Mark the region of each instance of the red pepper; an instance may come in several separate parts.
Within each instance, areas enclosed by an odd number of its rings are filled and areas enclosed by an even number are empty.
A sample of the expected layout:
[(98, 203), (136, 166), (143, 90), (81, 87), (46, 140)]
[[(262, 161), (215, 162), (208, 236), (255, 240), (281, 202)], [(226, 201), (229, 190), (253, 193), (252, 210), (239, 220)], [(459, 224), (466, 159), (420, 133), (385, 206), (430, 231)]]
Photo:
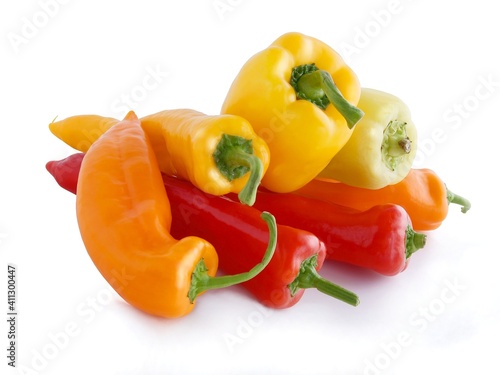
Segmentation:
[(260, 210), (267, 210), (273, 213), (278, 224), (288, 225), (303, 229), (311, 232), (324, 242), (327, 248), (326, 259), (339, 261), (370, 269), (384, 275), (391, 276), (399, 273), (406, 269), (411, 254), (425, 245), (426, 235), (414, 232), (409, 216), (402, 207), (394, 204), (377, 205), (365, 211), (360, 211), (320, 200), (299, 196), (291, 193), (279, 194), (259, 190), (254, 207)]
[(63, 188), (75, 194), (77, 189), (78, 173), (75, 173), (75, 171), (79, 171), (85, 153), (76, 153), (64, 159), (59, 161), (49, 161), (46, 165), (47, 170), (56, 178), (56, 182)]
[[(261, 212), (255, 208), (235, 202), (227, 198), (207, 194), (196, 188), (191, 183), (163, 175), (164, 183), (171, 206), (172, 222), (170, 233), (176, 238), (192, 235), (201, 237), (213, 244), (219, 256), (219, 268), (229, 274), (247, 269), (255, 264), (254, 259), (261, 260), (268, 243), (269, 235), (266, 224), (260, 218)], [(284, 308), (291, 307), (299, 301), (306, 288), (316, 288), (322, 292), (355, 306), (359, 303), (358, 297), (353, 293), (324, 279), (317, 273), (323, 265), (326, 252), (324, 244), (314, 235), (306, 231), (278, 224), (278, 243), (272, 260), (264, 270), (254, 278), (241, 284), (253, 294), (261, 303), (274, 308)], [(78, 177), (80, 156), (71, 156), (63, 160), (50, 162), (45, 166), (59, 184), (67, 190), (74, 191), (69, 182)], [(65, 170), (65, 174), (57, 174), (61, 170)], [(72, 175), (68, 175), (68, 170), (72, 170)]]

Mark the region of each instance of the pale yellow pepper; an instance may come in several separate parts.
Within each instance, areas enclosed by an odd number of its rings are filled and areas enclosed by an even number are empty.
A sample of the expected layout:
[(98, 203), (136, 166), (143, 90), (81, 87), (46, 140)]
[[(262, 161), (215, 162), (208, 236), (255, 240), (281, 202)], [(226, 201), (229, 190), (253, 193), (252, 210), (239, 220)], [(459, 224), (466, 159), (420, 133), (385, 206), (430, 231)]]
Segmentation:
[(412, 120), (409, 108), (402, 100), (391, 94), (374, 89), (362, 88), (361, 95), (358, 106), (366, 114), (355, 127), (350, 138), (343, 148), (338, 152), (326, 167), (319, 175), (319, 177), (333, 179), (355, 187), (371, 189), (378, 189), (401, 182), (409, 174), (417, 149), (417, 132), (416, 127)]

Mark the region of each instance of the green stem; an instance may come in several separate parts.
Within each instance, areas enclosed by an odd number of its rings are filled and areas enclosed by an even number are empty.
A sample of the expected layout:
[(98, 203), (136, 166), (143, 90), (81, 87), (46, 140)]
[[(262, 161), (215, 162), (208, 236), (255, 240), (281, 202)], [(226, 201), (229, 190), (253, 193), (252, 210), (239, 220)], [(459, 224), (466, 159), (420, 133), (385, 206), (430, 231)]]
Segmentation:
[(248, 180), (244, 187), (238, 195), (240, 202), (252, 206), (255, 202), (258, 188), (263, 175), (263, 166), (262, 162), (259, 158), (254, 155), (239, 151), (237, 152), (233, 152), (233, 160), (240, 163), (242, 165), (246, 165), (250, 170), (250, 175)]
[(407, 123), (399, 120), (391, 120), (384, 130), (383, 135), (383, 139), (381, 147), (382, 157), (384, 163), (392, 172), (396, 169), (401, 161), (411, 152), (411, 141), (407, 135), (406, 128)]
[(208, 270), (203, 259), (200, 259), (193, 272), (191, 282), (191, 286), (188, 295), (191, 304), (199, 294), (212, 289), (218, 289), (227, 287), (248, 281), (258, 275), (270, 262), (275, 252), (277, 241), (277, 230), (276, 221), (273, 215), (267, 212), (263, 212), (260, 217), (267, 223), (269, 230), (269, 243), (261, 262), (255, 265), (250, 271), (234, 275), (230, 275), (215, 277), (209, 276), (207, 272)]
[(346, 120), (348, 127), (352, 128), (364, 115), (363, 111), (353, 105), (345, 99), (340, 91), (335, 84), (332, 77), (328, 71), (320, 70), (313, 64), (306, 64), (295, 67), (292, 71), (291, 79), (290, 83), (295, 90), (298, 98), (308, 100), (324, 110), (330, 102), (341, 114)]
[(406, 242), (405, 247), (406, 259), (410, 258), (410, 256), (418, 250), (424, 247), (426, 243), (427, 236), (424, 234), (415, 232), (411, 226), (412, 225), (408, 225), (406, 231)]
[(359, 303), (359, 299), (357, 295), (350, 291), (325, 279), (318, 274), (315, 267), (317, 266), (317, 254), (316, 254), (304, 260), (301, 264), (299, 273), (292, 283), (288, 285), (292, 296), (300, 289), (315, 288), (321, 292), (347, 303), (353, 306), (357, 306)]
[(448, 204), (452, 203), (455, 204), (461, 205), (461, 211), (462, 213), (466, 213), (471, 207), (471, 205), (470, 201), (463, 197), (452, 192), (447, 188), (446, 187)]
[(250, 171), (250, 177), (244, 187), (238, 195), (241, 202), (250, 206), (254, 204), (256, 198), (257, 190), (263, 175), (263, 166), (262, 162), (253, 152), (252, 141), (238, 136), (223, 134), (219, 142), (213, 155), (215, 163), (220, 173), (229, 181), (240, 178)]

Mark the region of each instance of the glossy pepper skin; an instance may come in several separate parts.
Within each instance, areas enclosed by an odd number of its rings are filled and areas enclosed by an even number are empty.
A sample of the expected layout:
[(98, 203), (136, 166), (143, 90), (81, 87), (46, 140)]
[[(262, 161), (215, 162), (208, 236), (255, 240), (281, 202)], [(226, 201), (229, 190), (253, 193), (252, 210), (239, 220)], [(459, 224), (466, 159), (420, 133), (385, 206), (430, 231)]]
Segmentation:
[[(164, 110), (141, 119), (141, 124), (149, 138), (162, 172), (180, 177), (190, 181), (205, 192), (216, 195), (223, 195), (231, 192), (239, 194), (242, 202), (249, 205), (253, 204), (257, 188), (269, 164), (270, 154), (268, 146), (254, 131), (248, 121), (238, 116), (227, 115), (209, 116), (190, 109)], [(93, 115), (81, 115), (54, 122), (49, 125), (51, 132), (70, 146), (85, 153), (93, 142), (94, 142), (119, 120)]]
[(342, 205), (360, 210), (367, 210), (376, 205), (392, 203), (402, 206), (410, 216), (414, 230), (425, 231), (433, 230), (439, 227), (447, 216), (450, 202), (463, 206), (460, 210), (464, 213), (469, 210), (471, 205), (468, 200), (451, 192), (437, 174), (429, 169), (411, 169), (407, 176), (399, 183), (375, 190), (354, 187), (334, 181), (316, 179), (294, 193), (296, 194)]
[(54, 120), (49, 126), (50, 131), (57, 137), (70, 146), (75, 149), (85, 153), (96, 140), (102, 136), (105, 132), (119, 121), (118, 119), (91, 114), (89, 115), (81, 115), (71, 116), (62, 120), (56, 121)]
[[(266, 243), (268, 236), (259, 220), (260, 211), (222, 197), (205, 194), (182, 181), (163, 176), (167, 193), (172, 201), (172, 214), (175, 220), (171, 232), (177, 236), (194, 235), (201, 236), (211, 241), (218, 250), (220, 267), (225, 273), (239, 273), (255, 260), (262, 257), (262, 245)], [(296, 304), (304, 293), (304, 289), (312, 287), (352, 305), (356, 306), (359, 302), (358, 297), (353, 293), (320, 277), (317, 273), (322, 267), (325, 256), (325, 246), (318, 238), (309, 232), (278, 224), (278, 241), (275, 255), (264, 271), (254, 278), (242, 284), (247, 289), (264, 305), (275, 308), (287, 308)]]
[(424, 247), (426, 235), (414, 232), (409, 216), (403, 208), (397, 205), (389, 204), (374, 206), (365, 211), (360, 211), (315, 199), (292, 194), (281, 194), (259, 191), (254, 207), (260, 210), (270, 210), (275, 216), (278, 223), (310, 231), (326, 244), (326, 259), (338, 261), (351, 264), (371, 270), (387, 276), (393, 276), (405, 270), (411, 255), (420, 248)]
[[(214, 277), (218, 266), (218, 256), (213, 246), (204, 239), (191, 236), (176, 240), (169, 232), (172, 220), (169, 201), (164, 189), (160, 171), (152, 148), (136, 115), (131, 111), (123, 121), (116, 124), (91, 146), (82, 161), (78, 175), (76, 202), (77, 219), (82, 239), (90, 257), (102, 275), (125, 301), (144, 312), (161, 317), (176, 318), (188, 314), (194, 307), (195, 298), (207, 290), (230, 285), (231, 280)], [(117, 284), (116, 273), (127, 274), (127, 283)], [(54, 165), (47, 165), (49, 171)]]
[[(234, 202), (228, 198), (215, 196), (204, 193), (188, 182), (163, 175), (164, 186), (169, 198), (173, 220), (170, 234), (180, 238), (193, 235), (202, 236), (216, 246), (219, 256), (220, 269), (228, 273), (236, 273), (247, 268), (256, 259), (261, 259), (270, 235), (259, 218), (261, 214), (257, 209)], [(283, 309), (295, 305), (303, 295), (304, 289), (312, 287), (352, 305), (357, 305), (360, 301), (355, 294), (320, 277), (317, 273), (322, 266), (325, 258), (325, 246), (316, 236), (306, 231), (278, 224), (278, 239), (274, 256), (264, 270), (253, 279), (241, 284), (255, 296), (262, 304), (274, 308)], [(47, 162), (47, 168), (59, 185), (72, 192), (76, 191), (76, 187), (70, 184), (78, 178), (80, 155), (74, 154), (64, 160)], [(73, 172), (61, 174), (56, 173), (63, 169)]]
[(410, 110), (404, 102), (396, 96), (382, 91), (366, 88), (362, 88), (358, 106), (365, 114), (355, 127), (351, 136), (343, 148), (337, 153), (318, 177), (334, 179), (349, 185), (369, 189), (379, 189), (400, 182), (410, 171), (417, 149), (417, 130), (411, 118)]
[(62, 160), (56, 161), (50, 161), (46, 164), (46, 168), (53, 176), (57, 176), (56, 181), (62, 188), (76, 194), (77, 185), (78, 179), (78, 173), (75, 173), (75, 169), (80, 170), (82, 161), (85, 154), (83, 153), (77, 153), (73, 154)]
[[(155, 157), (137, 118), (129, 113), (124, 121), (115, 125), (91, 146), (83, 159), (78, 179), (76, 206), (78, 223), (83, 242), (93, 262), (104, 277), (127, 302), (141, 310), (150, 314), (165, 317), (178, 317), (188, 314), (194, 306), (188, 298), (191, 276), (198, 261), (203, 258), (211, 276), (215, 275), (219, 263), (214, 247), (203, 239), (192, 237), (177, 241), (169, 234), (171, 222), (170, 205), (164, 189)], [(127, 285), (116, 287), (116, 271), (124, 270), (131, 280)]]
[[(339, 54), (320, 40), (298, 33), (287, 33), (276, 40), (269, 47), (253, 56), (246, 62), (233, 82), (222, 106), (221, 113), (242, 116), (250, 122), (259, 136), (263, 138), (269, 146), (271, 154), (269, 168), (262, 181), (263, 186), (274, 192), (290, 192), (303, 186), (319, 173), (345, 144), (351, 135), (351, 128), (363, 114), (355, 107), (360, 97), (360, 86), (356, 75), (345, 63)], [(335, 99), (331, 89), (324, 86), (327, 81), (338, 88)], [(329, 97), (324, 96), (328, 91)]]
[(189, 109), (181, 110), (166, 110), (142, 118), (141, 123), (146, 132), (152, 135), (152, 139), (159, 139), (159, 130), (163, 135), (164, 142), (159, 142), (153, 145), (158, 155), (164, 155), (160, 164), (161, 170), (168, 175), (180, 177), (192, 183), (205, 192), (215, 195), (222, 195), (231, 192), (239, 193), (241, 201), (251, 205), (255, 199), (256, 190), (269, 164), (270, 154), (268, 146), (256, 133), (248, 121), (239, 116), (227, 115), (211, 116)]

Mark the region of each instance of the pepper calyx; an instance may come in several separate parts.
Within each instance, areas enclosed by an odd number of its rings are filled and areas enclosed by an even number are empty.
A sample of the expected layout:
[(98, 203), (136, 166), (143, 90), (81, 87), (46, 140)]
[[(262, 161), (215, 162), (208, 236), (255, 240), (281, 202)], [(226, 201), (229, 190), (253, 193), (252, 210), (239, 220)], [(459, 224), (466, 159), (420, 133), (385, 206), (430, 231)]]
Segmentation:
[(303, 84), (299, 86), (299, 82), (301, 78), (305, 75), (319, 70), (315, 64), (312, 64), (306, 64), (297, 66), (293, 69), (291, 74), (290, 83), (296, 92), (297, 98), (309, 101), (317, 106), (322, 109), (326, 109), (330, 101), (326, 95), (318, 81), (314, 84), (306, 85)]
[(190, 303), (193, 303), (195, 299), (202, 291), (198, 290), (197, 285), (204, 285), (208, 284), (210, 277), (208, 274), (208, 269), (202, 257), (195, 266), (192, 274), (191, 285), (190, 290), (189, 288), (188, 296)]
[(330, 73), (324, 70), (320, 70), (314, 63), (296, 66), (292, 70), (290, 80), (290, 84), (295, 90), (297, 98), (307, 100), (324, 110), (331, 103), (340, 113), (345, 119), (350, 130), (364, 115), (363, 111), (353, 105), (345, 99), (340, 91), (337, 87)]
[(406, 259), (410, 258), (410, 256), (418, 250), (424, 247), (426, 243), (427, 236), (422, 233), (418, 233), (414, 231), (411, 225), (408, 225), (406, 230), (405, 253)]
[(263, 175), (263, 166), (262, 162), (253, 152), (252, 140), (233, 135), (223, 134), (215, 149), (213, 156), (215, 164), (220, 173), (230, 182), (236, 179), (243, 177), (246, 173), (250, 172), (249, 178), (245, 186), (238, 195), (241, 202), (251, 206), (255, 201), (258, 187)]
[(407, 123), (399, 120), (391, 120), (384, 130), (381, 148), (382, 160), (387, 168), (392, 171), (396, 170), (398, 166), (402, 161), (411, 151), (411, 139), (407, 136), (406, 127)]

